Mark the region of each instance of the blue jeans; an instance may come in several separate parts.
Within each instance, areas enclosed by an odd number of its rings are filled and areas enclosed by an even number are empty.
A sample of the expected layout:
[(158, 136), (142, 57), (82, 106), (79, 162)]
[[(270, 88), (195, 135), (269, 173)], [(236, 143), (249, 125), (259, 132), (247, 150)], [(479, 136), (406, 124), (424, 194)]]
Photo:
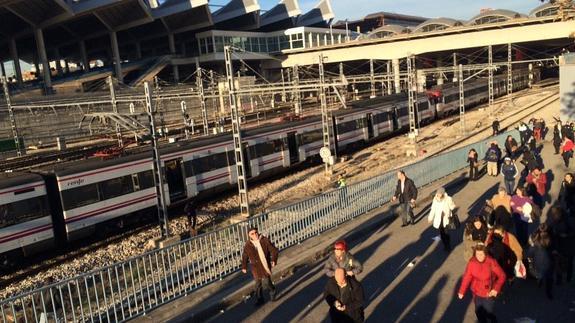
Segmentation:
[(497, 322), (497, 319), (494, 313), (494, 307), (495, 299), (490, 297), (486, 298), (479, 297), (474, 295), (475, 312), (477, 318), (480, 323), (489, 322)]
[(509, 195), (513, 195), (514, 193), (515, 183), (515, 179), (511, 180), (504, 180), (504, 184), (507, 192)]

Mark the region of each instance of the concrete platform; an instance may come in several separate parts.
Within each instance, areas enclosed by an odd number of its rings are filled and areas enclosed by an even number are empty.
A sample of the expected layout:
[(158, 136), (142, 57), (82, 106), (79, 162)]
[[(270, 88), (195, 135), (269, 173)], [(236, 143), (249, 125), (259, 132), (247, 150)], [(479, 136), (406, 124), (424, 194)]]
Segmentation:
[[(328, 307), (325, 303), (322, 295), (326, 280), (323, 270), (323, 262), (334, 241), (342, 237), (351, 242), (352, 252), (358, 259), (364, 262), (364, 272), (357, 277), (364, 285), (366, 301), (366, 318), (368, 322), (474, 322), (475, 318), (470, 293), (462, 300), (456, 299), (456, 291), (466, 264), (463, 257), (462, 236), (463, 228), (451, 233), (453, 249), (449, 254), (444, 251), (441, 244), (433, 239), (439, 233), (428, 224), (426, 218), (432, 195), (438, 186), (445, 186), (459, 208), (459, 216), (463, 222), (469, 213), (477, 212), (485, 200), (493, 195), (502, 181), (502, 177), (484, 177), (477, 182), (467, 183), (464, 172), (458, 172), (436, 183), (420, 189), (420, 199), (417, 211), (419, 221), (413, 226), (400, 228), (401, 220), (396, 220), (390, 204), (281, 253), (274, 275), (279, 294), (279, 300), (255, 309), (253, 300), (246, 298), (252, 288), (251, 276), (238, 273), (160, 308), (134, 321), (154, 321), (184, 322), (195, 321), (228, 322), (320, 322), (328, 320)], [(501, 297), (495, 308), (501, 322), (512, 322), (516, 319), (526, 317), (542, 322), (575, 322), (575, 282), (554, 287), (554, 301), (546, 300), (543, 289), (538, 289), (534, 281), (518, 281), (507, 291), (506, 304)], [(559, 156), (553, 155), (551, 143), (545, 142), (541, 153), (550, 182), (550, 197), (553, 202), (557, 197), (563, 175), (566, 171)]]

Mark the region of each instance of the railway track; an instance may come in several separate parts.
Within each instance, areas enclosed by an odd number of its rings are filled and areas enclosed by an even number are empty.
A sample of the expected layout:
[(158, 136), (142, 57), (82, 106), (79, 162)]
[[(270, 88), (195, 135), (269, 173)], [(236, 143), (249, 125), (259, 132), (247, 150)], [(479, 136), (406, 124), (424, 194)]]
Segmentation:
[[(42, 257), (36, 257), (25, 260), (16, 268), (11, 270), (11, 273), (6, 273), (0, 283), (0, 288), (4, 288), (9, 285), (16, 284), (26, 278), (51, 269), (65, 263), (72, 261), (78, 257), (98, 249), (107, 247), (112, 244), (121, 242), (125, 239), (140, 232), (148, 230), (156, 225), (152, 223), (151, 223), (129, 229), (102, 240), (92, 239), (71, 245), (65, 249), (45, 253)], [(553, 93), (534, 103), (521, 114), (512, 114), (505, 118), (499, 120), (506, 124), (512, 124), (528, 115), (533, 113), (547, 106), (547, 104), (540, 104), (557, 93)], [(469, 139), (489, 129), (490, 125), (485, 128), (461, 138), (457, 138), (457, 144)], [(516, 99), (523, 96), (530, 95), (529, 91), (516, 95)], [(222, 198), (221, 197), (212, 201), (212, 203)], [(444, 119), (436, 122), (446, 122)]]

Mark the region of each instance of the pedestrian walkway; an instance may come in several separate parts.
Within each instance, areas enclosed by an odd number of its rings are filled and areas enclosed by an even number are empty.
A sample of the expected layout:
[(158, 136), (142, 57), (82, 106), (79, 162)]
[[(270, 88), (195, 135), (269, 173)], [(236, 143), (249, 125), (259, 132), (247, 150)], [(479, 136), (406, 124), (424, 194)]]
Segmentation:
[[(444, 251), (441, 243), (433, 239), (438, 233), (427, 222), (426, 218), (430, 203), (428, 202), (416, 209), (419, 221), (413, 226), (400, 228), (401, 220), (393, 218), (370, 235), (366, 235), (352, 243), (351, 251), (359, 260), (364, 262), (364, 272), (358, 276), (364, 287), (366, 300), (365, 318), (369, 322), (476, 322), (470, 293), (462, 300), (457, 299), (456, 294), (466, 263), (463, 257), (462, 228), (451, 232), (453, 249), (450, 253)], [(323, 260), (277, 284), (279, 292), (278, 301), (256, 308), (249, 299), (212, 318), (212, 322), (275, 322), (279, 321), (302, 322), (320, 322), (328, 320), (328, 307), (323, 299), (323, 291), (327, 279), (323, 271)], [(501, 296), (495, 308), (501, 322), (510, 322), (522, 318), (530, 318), (539, 322), (575, 322), (575, 282), (554, 287), (554, 300), (546, 299), (544, 290), (530, 280), (516, 280), (512, 288), (506, 290), (508, 301), (504, 305)], [(480, 181), (468, 183), (459, 180), (443, 183), (459, 208), (458, 212), (462, 221), (466, 219), (467, 214), (477, 212), (482, 206), (485, 200), (492, 197), (502, 183), (502, 176), (492, 177), (484, 176)], [(552, 143), (546, 142), (541, 153), (550, 183), (550, 195), (552, 200), (556, 199), (565, 169), (559, 156), (553, 154)], [(185, 318), (180, 315), (176, 321)]]

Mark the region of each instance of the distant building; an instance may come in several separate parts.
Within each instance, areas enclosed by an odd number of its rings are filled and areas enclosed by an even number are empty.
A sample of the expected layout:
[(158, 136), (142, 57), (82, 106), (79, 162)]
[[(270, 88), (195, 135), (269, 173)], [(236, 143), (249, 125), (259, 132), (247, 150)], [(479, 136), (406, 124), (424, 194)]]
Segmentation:
[(406, 15), (386, 12), (378, 12), (376, 13), (370, 14), (359, 20), (350, 21), (344, 20), (337, 21), (333, 26), (333, 28), (340, 29), (346, 29), (346, 22), (349, 29), (350, 30), (363, 33), (368, 33), (385, 25), (395, 25), (405, 27), (415, 27), (428, 20), (428, 18), (423, 17)]

